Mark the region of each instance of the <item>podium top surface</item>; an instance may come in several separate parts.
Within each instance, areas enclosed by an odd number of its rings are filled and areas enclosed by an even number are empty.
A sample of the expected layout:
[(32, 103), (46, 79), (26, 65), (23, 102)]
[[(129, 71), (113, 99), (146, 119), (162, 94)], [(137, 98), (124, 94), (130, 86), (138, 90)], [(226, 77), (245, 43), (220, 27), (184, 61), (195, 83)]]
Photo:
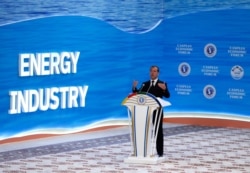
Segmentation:
[(171, 104), (171, 103), (160, 98), (156, 97), (153, 95), (149, 93), (141, 92), (137, 93), (133, 93), (128, 96), (123, 100), (122, 105), (128, 105), (126, 106), (137, 105), (146, 106), (157, 107), (161, 107), (170, 106)]

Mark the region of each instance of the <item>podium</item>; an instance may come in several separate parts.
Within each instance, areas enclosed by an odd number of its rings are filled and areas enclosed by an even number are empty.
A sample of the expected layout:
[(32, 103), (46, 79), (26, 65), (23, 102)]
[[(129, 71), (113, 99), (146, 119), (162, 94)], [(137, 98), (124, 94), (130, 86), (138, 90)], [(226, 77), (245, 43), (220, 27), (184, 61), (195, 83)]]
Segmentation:
[[(131, 144), (131, 153), (127, 159), (123, 160), (127, 163), (142, 163), (155, 164), (166, 161), (166, 157), (158, 157), (156, 150), (156, 143), (160, 120), (157, 116), (161, 115), (159, 114), (165, 106), (171, 106), (170, 102), (164, 100), (156, 97), (149, 93), (140, 92), (131, 94), (123, 100), (122, 105), (126, 106), (128, 110), (129, 124)], [(155, 121), (153, 124), (153, 112), (156, 111), (155, 116)]]

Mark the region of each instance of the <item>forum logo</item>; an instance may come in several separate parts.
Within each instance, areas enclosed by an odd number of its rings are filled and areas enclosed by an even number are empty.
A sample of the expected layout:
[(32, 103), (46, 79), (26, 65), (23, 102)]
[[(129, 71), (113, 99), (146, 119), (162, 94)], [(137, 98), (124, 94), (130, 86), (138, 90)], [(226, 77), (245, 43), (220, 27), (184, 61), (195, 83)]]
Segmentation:
[(215, 97), (216, 93), (216, 90), (214, 86), (212, 85), (206, 85), (203, 90), (203, 94), (207, 99), (211, 99)]
[(137, 99), (137, 103), (140, 105), (144, 105), (146, 103), (146, 99), (142, 96), (139, 96)]
[(207, 44), (204, 48), (204, 53), (207, 57), (211, 58), (215, 56), (217, 53), (217, 49), (215, 45), (211, 43)]
[(188, 76), (190, 74), (191, 70), (191, 68), (189, 64), (185, 62), (184, 62), (180, 64), (178, 68), (179, 74), (182, 76)]
[(236, 65), (234, 66), (233, 66), (231, 70), (231, 74), (232, 78), (236, 80), (240, 80), (244, 75), (244, 70), (241, 66), (237, 65)]

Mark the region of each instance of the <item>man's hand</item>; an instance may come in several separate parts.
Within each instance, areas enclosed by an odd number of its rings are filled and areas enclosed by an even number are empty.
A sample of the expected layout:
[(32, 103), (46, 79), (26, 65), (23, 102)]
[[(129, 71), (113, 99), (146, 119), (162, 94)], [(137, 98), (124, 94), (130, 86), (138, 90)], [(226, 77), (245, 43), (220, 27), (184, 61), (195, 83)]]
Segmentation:
[(161, 89), (165, 91), (166, 90), (166, 86), (165, 83), (158, 83), (158, 85)]
[(132, 84), (133, 88), (136, 88), (138, 84), (138, 82), (139, 81), (135, 80), (133, 82), (133, 86)]

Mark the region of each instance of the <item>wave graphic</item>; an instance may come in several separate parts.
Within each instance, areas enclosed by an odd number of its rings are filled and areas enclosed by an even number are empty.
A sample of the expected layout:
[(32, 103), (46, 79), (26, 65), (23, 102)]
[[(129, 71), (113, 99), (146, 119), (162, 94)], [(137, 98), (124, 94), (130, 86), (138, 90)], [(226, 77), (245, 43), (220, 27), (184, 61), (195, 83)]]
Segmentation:
[(17, 1), (5, 1), (1, 2), (0, 11), (0, 26), (1, 26), (18, 22), (40, 18), (55, 16), (86, 16), (102, 20), (113, 25), (123, 31), (134, 33), (144, 33), (150, 31), (156, 27), (162, 20), (192, 13), (195, 13), (205, 11), (210, 11), (226, 9), (250, 9), (250, 0), (242, 0), (236, 1), (232, 0), (226, 1), (211, 1), (205, 2), (202, 0), (190, 0), (186, 1), (176, 0), (146, 1), (148, 0), (140, 1), (127, 0), (125, 1), (111, 1), (99, 0), (98, 2), (89, 0), (79, 1), (54, 1), (56, 0), (49, 1), (39, 0), (35, 1), (31, 0), (21, 0)]
[[(14, 138), (29, 136), (36, 135), (61, 135), (79, 133), (85, 132), (89, 130), (94, 130), (94, 129), (106, 127), (109, 128), (116, 126), (126, 126), (130, 125), (129, 120), (124, 118), (116, 119), (109, 119), (111, 118), (100, 121), (97, 121), (88, 125), (78, 127), (70, 128), (38, 128), (27, 131), (22, 132), (12, 135), (1, 135), (0, 137), (0, 141), (3, 140)], [(206, 113), (208, 112), (201, 113), (201, 112), (197, 113), (193, 112), (181, 112), (175, 113), (177, 112), (165, 112), (164, 115), (165, 118), (184, 118), (182, 117), (189, 118), (213, 118), (225, 120), (230, 120), (241, 121), (250, 122), (250, 117), (230, 114)]]
[(71, 128), (37, 128), (30, 130), (14, 134), (15, 135), (0, 135), (0, 141), (12, 138), (16, 138), (21, 137), (33, 135), (47, 134), (54, 135), (71, 134), (75, 133), (84, 132), (90, 130), (91, 130), (102, 127), (110, 127), (108, 128), (115, 126), (126, 126), (130, 123), (128, 123), (128, 119), (105, 119), (107, 120), (97, 121), (91, 124), (83, 126)]

